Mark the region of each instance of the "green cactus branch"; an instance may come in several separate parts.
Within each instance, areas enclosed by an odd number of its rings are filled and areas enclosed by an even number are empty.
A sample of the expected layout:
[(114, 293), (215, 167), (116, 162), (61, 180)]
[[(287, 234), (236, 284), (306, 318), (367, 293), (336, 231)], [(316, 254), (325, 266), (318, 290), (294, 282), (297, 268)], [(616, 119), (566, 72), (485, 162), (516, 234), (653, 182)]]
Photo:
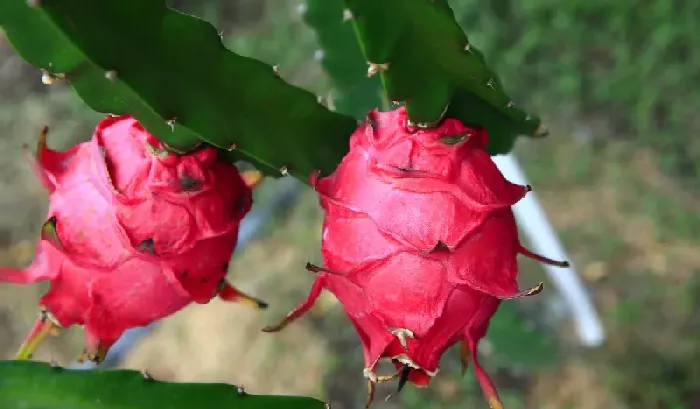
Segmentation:
[(327, 407), (324, 402), (308, 397), (251, 395), (236, 386), (224, 384), (188, 383), (173, 383), (157, 381), (145, 373), (129, 370), (86, 371), (65, 369), (40, 362), (24, 361), (0, 361), (0, 408), (43, 409), (152, 409), (156, 408), (169, 409), (213, 409), (217, 408), (238, 409), (323, 409)]
[(346, 21), (351, 21), (355, 25), (365, 58), (367, 75), (381, 75), (388, 98), (393, 101), (405, 102), (410, 119), (418, 125), (432, 126), (445, 115), (456, 117), (465, 123), (484, 126), (490, 133), (492, 140), (488, 148), (491, 154), (504, 153), (512, 149), (516, 135), (544, 136), (547, 132), (538, 118), (518, 108), (505, 92), (497, 75), (485, 62), (483, 54), (472, 45), (457, 22), (447, 0), (408, 1), (404, 0), (344, 0), (346, 8), (342, 15)]
[(367, 78), (366, 73), (366, 66), (364, 57), (352, 25), (344, 23), (343, 16), (344, 5), (343, 0), (307, 0), (304, 7), (303, 17), (306, 24), (315, 30), (317, 40), (321, 48), (318, 55), (323, 66), (333, 81), (332, 99), (337, 111), (353, 116), (358, 119), (364, 118), (369, 110), (388, 105), (388, 101), (382, 101), (382, 86), (379, 77)]
[(0, 25), (18, 53), (30, 63), (44, 70), (46, 82), (64, 77), (88, 106), (99, 112), (132, 115), (152, 133), (174, 149), (185, 152), (203, 141), (223, 149), (235, 147), (233, 157), (247, 159), (272, 175), (288, 173), (305, 180), (314, 169), (330, 173), (346, 152), (349, 137), (356, 125), (354, 118), (330, 111), (318, 103), (316, 95), (286, 83), (276, 75), (272, 67), (253, 59), (237, 55), (225, 48), (215, 28), (205, 21), (167, 8), (164, 0), (103, 0), (98, 2), (78, 0), (2, 0), (0, 4)]

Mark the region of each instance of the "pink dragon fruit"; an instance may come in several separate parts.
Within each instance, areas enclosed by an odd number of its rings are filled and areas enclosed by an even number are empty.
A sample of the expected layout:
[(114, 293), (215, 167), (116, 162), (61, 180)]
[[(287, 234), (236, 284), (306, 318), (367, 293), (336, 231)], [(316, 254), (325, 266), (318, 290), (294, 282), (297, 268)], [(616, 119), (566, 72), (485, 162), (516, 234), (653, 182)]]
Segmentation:
[[(364, 348), (365, 374), (369, 387), (367, 406), (372, 402), (375, 384), (399, 379), (399, 391), (407, 381), (417, 386), (427, 386), (431, 378), (437, 374), (440, 357), (451, 346), (462, 340), (463, 368), (471, 355), (479, 382), (492, 408), (501, 409), (502, 404), (490, 379), (479, 363), (475, 351), (501, 301), (535, 294), (542, 290), (542, 283), (521, 292), (517, 282), (517, 255), (521, 254), (549, 264), (565, 267), (568, 263), (554, 261), (532, 253), (521, 245), (511, 207), (529, 191), (529, 187), (512, 184), (505, 179), (484, 149), (489, 136), (484, 130), (468, 128), (456, 119), (446, 119), (437, 129), (408, 129), (405, 108), (387, 112), (372, 111), (351, 137), (350, 150), (333, 174), (319, 180), (315, 174), (311, 180), (320, 197), (325, 214), (322, 239), (323, 268), (306, 266), (318, 274), (307, 299), (297, 306), (279, 325), (263, 329), (268, 332), (277, 331), (309, 310), (324, 288), (338, 298), (357, 331)], [(390, 359), (396, 366), (397, 373), (381, 376), (376, 374), (375, 367), (380, 359)]]
[(87, 358), (99, 363), (125, 330), (169, 316), (192, 302), (206, 303), (218, 294), (223, 300), (243, 302), (265, 309), (266, 304), (235, 289), (225, 279), (230, 258), (237, 243), (238, 224), (252, 206), (251, 188), (261, 179), (260, 172), (239, 173), (234, 165), (219, 160), (215, 147), (201, 147), (190, 154), (178, 155), (170, 152), (130, 116), (109, 116), (99, 123), (90, 141), (75, 146), (64, 152), (51, 151), (46, 145), (47, 128), (42, 133), (33, 163), (36, 174), (49, 192), (49, 209), (33, 262), (26, 270), (0, 269), (0, 281), (23, 283), (51, 280), (50, 290), (40, 300), (41, 314), (16, 357), (25, 360), (48, 334), (72, 325), (84, 326), (86, 347), (81, 359)]

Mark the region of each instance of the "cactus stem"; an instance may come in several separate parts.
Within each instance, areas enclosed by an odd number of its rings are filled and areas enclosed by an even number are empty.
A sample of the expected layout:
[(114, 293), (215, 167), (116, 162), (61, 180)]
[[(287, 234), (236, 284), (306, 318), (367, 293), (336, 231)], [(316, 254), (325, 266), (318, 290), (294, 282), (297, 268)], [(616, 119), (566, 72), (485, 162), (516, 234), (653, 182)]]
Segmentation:
[(486, 85), (492, 89), (493, 90), (495, 90), (495, 82), (493, 78), (489, 79)]
[(166, 121), (166, 123), (171, 129), (171, 131), (174, 131), (175, 124), (177, 119), (177, 117), (174, 117)]
[(274, 75), (278, 77), (280, 76), (280, 69), (279, 65), (275, 65), (272, 67)]
[(287, 166), (283, 165), (284, 166), (281, 166), (279, 170), (282, 175), (284, 176), (288, 176), (288, 170)]
[(368, 62), (367, 78), (368, 77), (372, 77), (378, 73), (387, 71), (389, 68), (389, 63), (376, 63)]
[(353, 12), (349, 9), (344, 9), (343, 12), (342, 22), (345, 22), (354, 20), (354, 16)]
[(112, 81), (112, 82), (116, 80), (118, 75), (117, 73), (118, 72), (113, 70), (109, 70), (105, 72), (105, 78), (110, 81)]

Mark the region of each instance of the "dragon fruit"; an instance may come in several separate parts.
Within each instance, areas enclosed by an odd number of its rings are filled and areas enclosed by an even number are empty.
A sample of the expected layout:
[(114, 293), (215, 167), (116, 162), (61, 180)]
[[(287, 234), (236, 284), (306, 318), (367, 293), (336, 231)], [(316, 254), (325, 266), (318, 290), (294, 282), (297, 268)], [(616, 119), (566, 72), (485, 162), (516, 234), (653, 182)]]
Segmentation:
[(17, 354), (17, 359), (27, 359), (42, 340), (62, 327), (76, 325), (85, 326), (85, 350), (80, 357), (99, 363), (125, 330), (169, 316), (192, 302), (207, 303), (217, 295), (224, 300), (242, 302), (264, 309), (267, 304), (237, 290), (225, 280), (229, 261), (236, 245), (239, 223), (252, 206), (251, 188), (262, 178), (259, 172), (239, 173), (235, 166), (219, 160), (215, 148), (203, 146), (185, 156), (172, 153), (130, 116), (108, 116), (99, 123), (90, 141), (79, 144), (63, 152), (51, 150), (46, 145), (47, 127), (42, 133), (32, 163), (36, 174), (49, 193), (49, 208), (33, 262), (24, 270), (0, 268), (0, 281), (22, 283), (50, 280), (50, 289), (40, 300), (41, 315)]
[[(265, 328), (266, 332), (278, 331), (310, 309), (324, 288), (333, 293), (343, 306), (358, 334), (364, 348), (365, 374), (369, 384), (367, 406), (372, 402), (376, 383), (398, 380), (398, 391), (408, 382), (424, 388), (437, 373), (440, 357), (450, 347), (460, 341), (463, 369), (471, 356), (477, 377), (492, 408), (502, 408), (498, 393), (477, 358), (476, 349), (501, 301), (537, 294), (542, 290), (542, 283), (523, 291), (517, 284), (517, 254), (565, 268), (569, 263), (551, 260), (528, 251), (519, 243), (517, 227), (511, 207), (529, 191), (531, 187), (512, 184), (505, 179), (485, 150), (488, 136), (485, 130), (470, 128), (455, 119), (447, 119), (434, 129), (418, 129), (407, 121), (405, 107), (387, 112), (372, 111), (351, 137), (350, 150), (333, 174), (320, 180), (317, 173), (311, 177), (325, 213), (322, 237), (323, 268), (307, 265), (317, 276), (307, 299), (301, 303), (278, 325)], [(374, 369), (381, 359), (390, 359), (398, 371), (389, 375), (377, 375)]]

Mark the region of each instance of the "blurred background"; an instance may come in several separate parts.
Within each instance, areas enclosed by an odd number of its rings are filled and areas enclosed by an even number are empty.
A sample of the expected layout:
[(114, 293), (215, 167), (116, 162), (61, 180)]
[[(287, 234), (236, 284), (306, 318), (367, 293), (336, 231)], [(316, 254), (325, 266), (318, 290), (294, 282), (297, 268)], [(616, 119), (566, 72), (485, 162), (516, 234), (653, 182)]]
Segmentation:
[[(541, 114), (552, 130), (547, 140), (519, 140), (516, 152), (546, 212), (593, 297), (606, 330), (606, 340), (599, 348), (582, 348), (569, 319), (556, 319), (545, 304), (555, 291), (551, 286), (539, 297), (505, 303), (494, 320), (481, 358), (496, 381), (507, 409), (700, 409), (700, 138), (700, 29), (700, 3), (693, 0), (450, 0), (472, 43), (483, 50), (518, 104)], [(278, 320), (306, 295), (314, 276), (303, 268), (306, 262), (320, 263), (320, 213), (313, 190), (289, 180), (266, 180), (256, 192), (256, 213), (247, 220), (245, 247), (236, 252), (229, 276), (238, 287), (271, 303), (270, 310), (261, 313), (214, 299), (209, 305), (193, 305), (161, 322), (109, 364), (147, 371), (159, 380), (227, 382), (245, 386), (250, 393), (308, 394), (329, 400), (335, 409), (355, 409), (364, 405), (363, 361), (356, 334), (332, 296), (325, 294), (311, 315), (277, 334), (262, 334), (259, 329)], [(46, 195), (22, 156), (22, 143), (33, 145), (43, 124), (51, 126), (50, 145), (58, 150), (88, 139), (100, 115), (88, 110), (65, 84), (42, 85), (39, 71), (23, 63), (0, 35), (0, 264), (24, 267), (32, 258), (38, 230), (46, 214)], [(284, 79), (322, 94), (331, 84), (315, 58), (317, 46), (314, 33), (303, 24), (294, 0), (178, 0), (171, 4), (208, 20), (221, 30), (230, 49), (280, 66)], [(382, 388), (375, 404), (378, 409), (486, 408), (486, 404), (470, 372), (462, 379), (456, 349), (444, 356), (440, 374), (428, 390), (410, 388), (384, 403)], [(46, 286), (0, 286), (0, 359), (11, 359), (37, 314), (36, 303)], [(81, 330), (72, 329), (46, 343), (34, 357), (67, 365), (82, 351)], [(522, 260), (523, 282), (546, 279), (541, 265)]]

